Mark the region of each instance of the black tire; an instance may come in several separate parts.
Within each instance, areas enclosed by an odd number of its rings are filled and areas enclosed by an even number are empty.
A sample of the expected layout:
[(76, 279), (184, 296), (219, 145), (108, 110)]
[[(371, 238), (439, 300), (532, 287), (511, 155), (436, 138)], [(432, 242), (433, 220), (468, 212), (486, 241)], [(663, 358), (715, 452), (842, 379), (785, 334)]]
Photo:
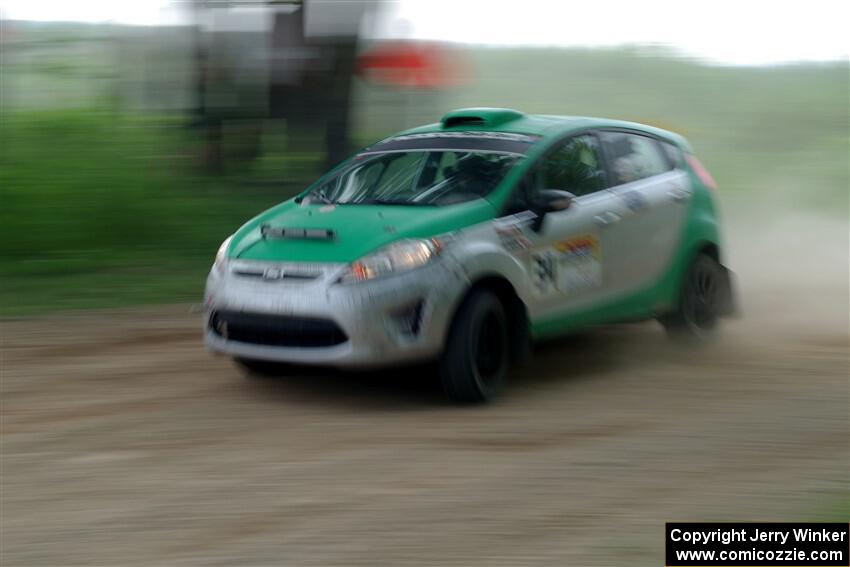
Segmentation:
[(506, 379), (510, 360), (507, 323), (505, 308), (497, 296), (489, 290), (480, 289), (472, 292), (464, 301), (455, 316), (448, 334), (446, 346), (440, 361), (440, 374), (444, 391), (451, 400), (460, 403), (476, 403), (491, 400), (499, 393)]
[(291, 367), (284, 363), (278, 363), (267, 361), (236, 357), (233, 359), (235, 364), (245, 373), (247, 377), (256, 378), (263, 378), (279, 376), (283, 376), (289, 373)]
[(690, 343), (706, 342), (716, 336), (719, 319), (724, 313), (728, 282), (726, 270), (713, 258), (704, 254), (699, 254), (690, 265), (683, 279), (676, 308), (673, 312), (659, 319), (671, 338)]

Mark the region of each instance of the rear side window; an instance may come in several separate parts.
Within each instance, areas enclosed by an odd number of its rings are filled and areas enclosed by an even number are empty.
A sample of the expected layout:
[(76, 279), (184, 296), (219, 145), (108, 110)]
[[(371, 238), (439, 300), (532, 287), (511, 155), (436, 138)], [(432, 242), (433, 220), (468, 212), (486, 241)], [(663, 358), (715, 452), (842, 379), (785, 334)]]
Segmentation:
[(636, 181), (661, 174), (672, 169), (672, 165), (662, 150), (659, 142), (650, 137), (624, 132), (601, 132), (600, 136), (608, 159), (611, 183), (614, 186)]
[(662, 141), (660, 144), (664, 152), (667, 157), (672, 169), (683, 168), (683, 153), (678, 147), (670, 143)]

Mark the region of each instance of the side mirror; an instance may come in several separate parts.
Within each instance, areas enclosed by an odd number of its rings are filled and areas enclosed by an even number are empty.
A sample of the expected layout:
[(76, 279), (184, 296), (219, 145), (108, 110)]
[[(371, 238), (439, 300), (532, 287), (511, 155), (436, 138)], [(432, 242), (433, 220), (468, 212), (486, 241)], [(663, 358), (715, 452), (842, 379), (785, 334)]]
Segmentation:
[(567, 191), (552, 189), (546, 189), (539, 192), (531, 209), (536, 215), (535, 219), (532, 222), (531, 229), (536, 232), (540, 232), (542, 228), (545, 217), (548, 213), (566, 210), (571, 207), (575, 195)]

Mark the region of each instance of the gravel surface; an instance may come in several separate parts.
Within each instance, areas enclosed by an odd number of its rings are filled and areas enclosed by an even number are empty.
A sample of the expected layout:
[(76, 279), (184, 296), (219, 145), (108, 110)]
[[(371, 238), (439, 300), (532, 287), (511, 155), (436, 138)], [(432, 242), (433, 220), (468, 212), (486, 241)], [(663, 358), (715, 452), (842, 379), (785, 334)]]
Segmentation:
[[(733, 258), (742, 282), (744, 317), (727, 324), (717, 344), (694, 351), (674, 347), (655, 323), (606, 327), (541, 345), (501, 399), (488, 407), (454, 407), (446, 403), (427, 368), (366, 374), (316, 372), (272, 379), (247, 379), (229, 360), (206, 353), (200, 341), (199, 317), (184, 306), (162, 306), (2, 322), (2, 491), (0, 561), (3, 565), (539, 565), (663, 565), (664, 521), (800, 520), (823, 509), (841, 510), (835, 500), (847, 492), (850, 458), (846, 249), (813, 251), (767, 268), (759, 240)], [(763, 245), (775, 251), (776, 241), (764, 235)]]

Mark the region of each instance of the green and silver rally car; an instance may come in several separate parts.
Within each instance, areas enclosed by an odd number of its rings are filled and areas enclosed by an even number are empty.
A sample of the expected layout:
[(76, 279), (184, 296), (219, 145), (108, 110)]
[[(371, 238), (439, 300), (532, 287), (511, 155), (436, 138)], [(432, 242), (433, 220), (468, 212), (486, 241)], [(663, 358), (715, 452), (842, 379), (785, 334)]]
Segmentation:
[(713, 334), (719, 317), (733, 312), (731, 277), (723, 262), (711, 178), (682, 136), (640, 124), (597, 118), (528, 115), (510, 109), (476, 108), (448, 112), (438, 123), (411, 129), (366, 147), (299, 194), (249, 221), (222, 243), (207, 281), (205, 296), (205, 342), (211, 350), (229, 354), (250, 370), (275, 362), (346, 367), (367, 367), (436, 359), (446, 394), (458, 401), (491, 399), (505, 381), (510, 364), (524, 357), (532, 340), (564, 333), (591, 325), (656, 318), (676, 337), (698, 341)]

